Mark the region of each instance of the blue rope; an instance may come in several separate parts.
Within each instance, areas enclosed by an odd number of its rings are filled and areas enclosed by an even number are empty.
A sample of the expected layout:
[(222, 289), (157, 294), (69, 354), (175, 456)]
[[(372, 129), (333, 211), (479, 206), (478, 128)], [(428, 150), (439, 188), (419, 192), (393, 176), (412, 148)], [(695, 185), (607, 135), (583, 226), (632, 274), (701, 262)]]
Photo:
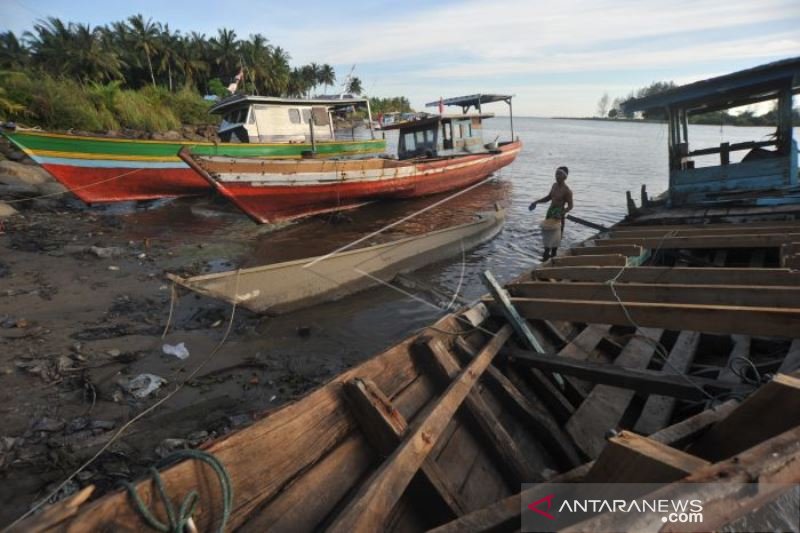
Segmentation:
[[(161, 522), (147, 507), (141, 499), (133, 484), (126, 482), (122, 482), (134, 504), (134, 508), (151, 528), (162, 533), (183, 533), (195, 510), (199, 497), (197, 490), (191, 490), (182, 501), (178, 510), (177, 514), (167, 493), (163, 481), (157, 468), (151, 467), (150, 472), (167, 515), (167, 523)], [(213, 455), (201, 450), (190, 449), (177, 451), (157, 463), (162, 466), (180, 459), (194, 459), (202, 461), (209, 465), (217, 475), (221, 487), (223, 499), (222, 517), (218, 531), (222, 533), (229, 519), (233, 503), (233, 492), (231, 479), (223, 464)]]

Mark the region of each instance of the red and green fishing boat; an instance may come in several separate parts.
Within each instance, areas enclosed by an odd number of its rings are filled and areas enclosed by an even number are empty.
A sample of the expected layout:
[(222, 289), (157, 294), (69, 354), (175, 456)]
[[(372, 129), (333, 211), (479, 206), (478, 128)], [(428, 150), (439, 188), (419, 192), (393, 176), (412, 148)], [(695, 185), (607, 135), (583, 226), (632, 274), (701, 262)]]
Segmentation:
[(374, 137), (361, 140), (336, 138), (333, 114), (345, 108), (366, 107), (369, 115), (368, 100), (361, 98), (327, 99), (297, 99), (236, 95), (215, 105), (210, 112), (224, 115), (219, 130), (220, 142), (142, 140), (96, 136), (81, 136), (20, 129), (2, 131), (5, 136), (84, 202), (95, 203), (151, 199), (202, 194), (210, 189), (209, 183), (179, 158), (178, 153), (183, 146), (197, 154), (243, 158), (282, 159), (299, 158), (312, 151), (316, 157), (379, 153), (385, 151), (385, 141)]

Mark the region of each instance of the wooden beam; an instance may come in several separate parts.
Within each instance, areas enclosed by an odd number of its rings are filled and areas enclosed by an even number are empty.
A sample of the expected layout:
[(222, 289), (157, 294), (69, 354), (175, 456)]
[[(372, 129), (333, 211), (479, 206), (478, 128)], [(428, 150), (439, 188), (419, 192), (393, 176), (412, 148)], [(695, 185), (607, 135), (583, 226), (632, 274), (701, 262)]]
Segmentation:
[(718, 461), (732, 456), (760, 442), (773, 437), (795, 426), (800, 426), (800, 378), (779, 373), (771, 382), (762, 386), (742, 403), (731, 415), (714, 427), (689, 448), (689, 452), (709, 460)]
[[(516, 485), (534, 480), (542, 480), (541, 476), (526, 459), (510, 435), (476, 390), (472, 390), (467, 396), (464, 402), (464, 406), (485, 440), (496, 455), (501, 466), (501, 470), (505, 472), (511, 485)], [(450, 353), (441, 340), (435, 338), (431, 339), (421, 339), (415, 345), (415, 349), (421, 353), (435, 374), (437, 379), (444, 384), (449, 384), (459, 373), (461, 369), (454, 356)]]
[(723, 227), (687, 227), (683, 229), (663, 229), (657, 228), (649, 229), (645, 227), (640, 229), (613, 229), (609, 234), (609, 238), (630, 238), (651, 237), (655, 238), (668, 237), (711, 236), (738, 235), (743, 234), (754, 235), (800, 233), (800, 225), (773, 224), (773, 225), (754, 228), (747, 225), (738, 225), (730, 224)]
[(483, 274), (484, 283), (494, 300), (501, 310), (503, 315), (511, 326), (521, 341), (526, 347), (539, 353), (545, 352), (531, 331), (527, 323), (518, 313), (511, 303), (508, 295), (501, 285), (497, 281), (488, 269)]
[(783, 243), (795, 240), (800, 240), (800, 233), (779, 233), (775, 234), (746, 234), (673, 237), (638, 237), (607, 239), (602, 239), (603, 245), (616, 245), (633, 244), (652, 249), (681, 249), (704, 248), (753, 248), (780, 247)]
[(630, 390), (645, 394), (665, 395), (686, 400), (699, 400), (708, 398), (704, 391), (711, 395), (736, 391), (741, 392), (748, 390), (746, 386), (690, 376), (667, 375), (659, 371), (645, 370), (632, 370), (606, 364), (601, 364), (540, 355), (517, 349), (511, 349), (511, 356), (514, 363), (520, 366), (527, 366), (552, 371), (558, 371), (565, 375), (573, 375), (597, 383)]
[[(623, 307), (617, 302), (600, 302), (585, 300), (536, 299), (531, 298), (512, 298), (512, 303), (519, 312), (528, 319), (567, 320), (575, 322), (631, 325), (631, 319), (640, 326), (677, 330), (688, 329), (711, 333), (783, 337), (794, 338), (800, 330), (800, 308), (793, 309), (683, 304), (666, 304), (642, 302), (626, 302)], [(488, 306), (495, 315), (499, 311), (492, 305)]]
[(610, 439), (581, 483), (664, 483), (678, 480), (702, 467), (709, 465), (709, 462), (656, 441), (624, 430)]
[[(590, 324), (557, 353), (557, 357), (566, 357), (578, 360), (587, 360), (594, 359), (593, 352), (608, 333), (610, 326), (608, 325)], [(564, 380), (582, 393), (584, 397), (588, 395), (593, 385), (589, 383), (573, 377), (569, 377)]]
[(594, 282), (563, 282), (529, 281), (509, 285), (508, 290), (514, 297), (577, 300), (607, 301), (616, 302), (615, 293), (624, 302), (645, 302), (708, 305), (722, 305), (756, 307), (800, 307), (800, 286), (710, 285), (634, 283), (615, 283), (613, 289), (608, 283)]
[[(685, 501), (696, 499), (703, 502), (702, 531), (713, 531), (726, 530), (725, 526), (753, 512), (787, 491), (796, 487), (793, 483), (800, 478), (800, 427), (796, 427), (762, 442), (730, 459), (700, 468), (682, 480), (665, 486), (649, 494), (647, 499), (674, 501), (678, 499)], [(561, 531), (574, 533), (592, 531), (662, 531), (664, 526), (660, 513), (617, 513), (596, 516)], [(775, 526), (757, 525), (768, 530)], [(760, 486), (753, 487), (753, 482)]]
[[(668, 425), (675, 406), (676, 400), (670, 396), (650, 395), (647, 400), (634, 427), (635, 432), (645, 435), (649, 435)], [(671, 375), (684, 374), (689, 368), (694, 358), (700, 339), (700, 333), (687, 330), (680, 332), (662, 369), (663, 373)]]
[(620, 254), (629, 257), (636, 257), (642, 255), (643, 251), (643, 247), (636, 245), (624, 245), (608, 246), (603, 244), (603, 240), (595, 240), (596, 246), (582, 246), (571, 248), (570, 252), (572, 256), (586, 256), (609, 255)]
[(786, 374), (800, 369), (800, 338), (798, 338), (793, 340), (785, 357), (779, 368), (778, 372)]
[(555, 279), (588, 282), (603, 282), (613, 279), (618, 274), (617, 282), (624, 283), (685, 284), (714, 285), (779, 286), (800, 286), (800, 272), (794, 272), (788, 269), (724, 268), (653, 267), (628, 267), (620, 275), (619, 268), (595, 266), (585, 266), (583, 267), (561, 267), (539, 268), (532, 271), (532, 279)]
[(618, 224), (613, 227), (611, 231), (635, 231), (652, 230), (656, 231), (671, 230), (685, 231), (694, 230), (701, 231), (733, 229), (741, 233), (748, 233), (747, 229), (764, 228), (785, 227), (790, 229), (795, 228), (800, 232), (800, 223), (793, 220), (762, 220), (743, 223), (739, 224), (727, 222), (718, 223), (672, 224)]
[[(367, 379), (356, 378), (344, 384), (344, 391), (362, 431), (370, 444), (384, 457), (390, 455), (406, 434), (408, 427), (407, 421), (373, 382)], [(427, 457), (421, 467), (421, 474), (433, 488), (453, 515), (457, 517), (465, 514), (466, 508), (459, 494), (453, 491), (441, 471), (432, 458)]]
[(526, 378), (530, 381), (537, 398), (541, 400), (546, 407), (559, 422), (563, 423), (571, 417), (575, 410), (575, 408), (569, 401), (561, 391), (546, 374), (537, 368), (521, 369), (523, 371), (527, 370), (524, 377), (520, 375), (512, 368), (508, 368), (506, 371), (507, 376), (517, 387), (521, 389), (525, 383)]
[[(543, 442), (549, 453), (553, 455), (559, 463), (567, 468), (573, 468), (580, 465), (581, 461), (572, 439), (559, 425), (548, 410), (528, 399), (499, 369), (492, 365), (487, 369), (485, 377), (488, 384), (500, 398), (536, 435)], [(471, 360), (479, 353), (469, 345), (462, 337), (458, 337), (455, 342), (460, 351)]]
[(624, 255), (618, 254), (610, 254), (608, 255), (574, 256), (557, 256), (549, 260), (548, 265), (556, 267), (579, 266), (617, 266), (619, 267), (627, 265), (627, 259)]
[(351, 501), (330, 526), (332, 531), (351, 532), (366, 532), (379, 530), (414, 476), (444, 432), (451, 419), (482, 374), (511, 335), (511, 326), (504, 326), (487, 344), (476, 358), (457, 377), (419, 423), (395, 451), (369, 479), (364, 482)]
[[(600, 384), (595, 386), (589, 395), (566, 424), (567, 431), (587, 456), (593, 458), (598, 456), (606, 445), (605, 436), (609, 429), (615, 429), (635, 395), (635, 391)], [(663, 331), (659, 329), (638, 329), (635, 336), (630, 340), (611, 366), (626, 369), (645, 369), (653, 356)]]
[[(474, 511), (431, 531), (430, 533), (473, 533), (501, 531), (518, 529), (520, 524), (520, 507), (521, 498), (527, 498), (527, 494), (537, 494), (548, 484), (540, 484), (523, 492), (510, 496), (481, 509)], [(650, 439), (670, 446), (677, 446), (692, 438), (729, 414), (737, 403), (732, 400), (713, 408), (706, 410), (677, 424), (650, 436)], [(566, 483), (582, 479), (595, 463), (592, 461), (570, 471), (551, 478), (547, 483)]]
[(734, 383), (742, 383), (742, 378), (734, 372), (734, 367), (740, 372), (743, 366), (740, 358), (749, 358), (751, 343), (751, 338), (746, 335), (732, 335), (733, 347), (725, 366), (721, 370), (717, 377), (718, 380)]

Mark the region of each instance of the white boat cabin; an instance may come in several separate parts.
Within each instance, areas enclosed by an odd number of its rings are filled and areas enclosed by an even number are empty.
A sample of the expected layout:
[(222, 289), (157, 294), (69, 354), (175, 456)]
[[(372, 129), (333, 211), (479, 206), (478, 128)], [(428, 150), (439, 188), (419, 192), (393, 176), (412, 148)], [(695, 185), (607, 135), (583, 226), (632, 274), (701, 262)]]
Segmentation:
[(335, 141), (333, 113), (339, 111), (360, 107), (366, 107), (369, 116), (369, 101), (365, 98), (321, 99), (300, 99), (238, 95), (224, 99), (209, 111), (224, 116), (217, 133), (223, 142), (258, 143), (305, 143)]
[(435, 115), (420, 119), (402, 122), (385, 127), (384, 129), (399, 129), (398, 150), (398, 159), (404, 159), (423, 157), (449, 157), (453, 156), (488, 152), (492, 146), (485, 144), (482, 135), (482, 120), (494, 116), (491, 114), (460, 114), (456, 115)]

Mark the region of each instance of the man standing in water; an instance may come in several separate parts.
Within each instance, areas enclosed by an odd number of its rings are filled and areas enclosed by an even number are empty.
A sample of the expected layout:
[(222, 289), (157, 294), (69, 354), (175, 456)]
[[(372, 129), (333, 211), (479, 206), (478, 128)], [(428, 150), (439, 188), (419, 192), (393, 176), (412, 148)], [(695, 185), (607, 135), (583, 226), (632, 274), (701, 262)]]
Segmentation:
[[(548, 195), (530, 204), (529, 211), (534, 210), (538, 203), (550, 201), (551, 203), (545, 216), (545, 220), (556, 220), (560, 222), (562, 236), (564, 228), (566, 214), (573, 209), (573, 197), (572, 192), (565, 182), (568, 176), (568, 167), (562, 166), (555, 171), (555, 182), (552, 186)], [(556, 255), (557, 247), (545, 247), (542, 261), (546, 261), (550, 258)]]

